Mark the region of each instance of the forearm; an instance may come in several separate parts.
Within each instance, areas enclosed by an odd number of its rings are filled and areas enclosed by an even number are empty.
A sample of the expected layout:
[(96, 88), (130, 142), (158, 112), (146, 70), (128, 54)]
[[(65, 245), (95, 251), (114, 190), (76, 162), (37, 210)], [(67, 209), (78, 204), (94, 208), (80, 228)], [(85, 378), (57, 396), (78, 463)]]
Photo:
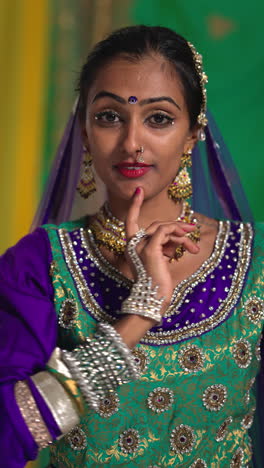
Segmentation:
[[(71, 353), (85, 350), (90, 355), (89, 359), (85, 359), (85, 368), (78, 369), (82, 374), (84, 370), (86, 380), (91, 389), (90, 395), (96, 395), (96, 399), (90, 403), (88, 392), (82, 392), (81, 381), (73, 375), (72, 371), (62, 357), (63, 352), (57, 347), (45, 369), (29, 378), (2, 386), (0, 396), (2, 409), (1, 420), (4, 433), (0, 445), (5, 453), (5, 466), (12, 468), (22, 468), (28, 460), (36, 458), (38, 451), (67, 432), (78, 423), (84, 408), (85, 402), (95, 410), (102, 395), (99, 390), (107, 393), (111, 386), (115, 387), (139, 377), (130, 349), (134, 347), (155, 322), (147, 318), (131, 315), (123, 317), (114, 327), (109, 326), (108, 334), (104, 335), (101, 328), (103, 349), (100, 348), (100, 329), (103, 325), (98, 325), (99, 339), (97, 334)], [(120, 372), (120, 360), (123, 360), (122, 371)], [(100, 371), (94, 376), (93, 372), (100, 367)], [(107, 356), (105, 362), (103, 356)]]
[[(114, 324), (114, 327), (119, 334), (122, 338), (125, 344), (131, 349), (132, 349), (136, 346), (149, 330), (157, 324), (157, 322), (151, 319), (145, 317), (134, 315), (124, 316), (124, 317)], [(167, 309), (168, 305), (163, 303), (161, 310), (161, 315), (163, 315)]]

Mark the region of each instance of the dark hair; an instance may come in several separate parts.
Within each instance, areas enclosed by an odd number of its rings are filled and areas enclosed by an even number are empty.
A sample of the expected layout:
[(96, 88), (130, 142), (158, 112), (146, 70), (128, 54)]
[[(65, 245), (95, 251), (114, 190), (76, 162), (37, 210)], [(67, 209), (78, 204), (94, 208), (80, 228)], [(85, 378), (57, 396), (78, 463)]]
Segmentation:
[(94, 48), (88, 56), (86, 61), (82, 68), (79, 78), (77, 89), (80, 93), (79, 112), (80, 119), (83, 123), (85, 120), (87, 96), (89, 89), (93, 82), (99, 69), (112, 59), (120, 55), (128, 60), (137, 60), (143, 57), (154, 53), (158, 54), (171, 63), (181, 79), (183, 87), (185, 99), (189, 115), (191, 129), (197, 122), (197, 118), (202, 108), (203, 100), (202, 88), (199, 75), (196, 68), (193, 54), (186, 40), (172, 30), (166, 27), (138, 25), (123, 28), (113, 32), (105, 39), (96, 44)]

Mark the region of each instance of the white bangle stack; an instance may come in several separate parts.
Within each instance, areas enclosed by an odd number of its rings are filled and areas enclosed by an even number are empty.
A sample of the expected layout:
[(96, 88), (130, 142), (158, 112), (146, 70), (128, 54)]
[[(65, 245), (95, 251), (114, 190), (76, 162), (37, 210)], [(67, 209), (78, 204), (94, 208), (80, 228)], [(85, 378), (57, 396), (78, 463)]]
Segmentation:
[(61, 355), (62, 360), (69, 369), (74, 380), (76, 380), (87, 404), (97, 412), (101, 401), (99, 400), (106, 394), (115, 390), (117, 386), (138, 379), (140, 375), (136, 364), (130, 350), (122, 340), (120, 335), (116, 331), (110, 324), (100, 323), (97, 328), (98, 330), (93, 339), (87, 338), (85, 342), (71, 352), (63, 349)]

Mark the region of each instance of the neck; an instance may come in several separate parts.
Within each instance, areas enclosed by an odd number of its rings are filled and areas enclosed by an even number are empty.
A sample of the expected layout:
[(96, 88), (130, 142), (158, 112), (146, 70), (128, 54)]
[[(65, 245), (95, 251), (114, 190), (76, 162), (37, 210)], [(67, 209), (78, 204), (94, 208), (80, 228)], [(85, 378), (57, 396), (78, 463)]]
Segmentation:
[[(145, 228), (155, 221), (159, 220), (159, 221), (163, 222), (175, 220), (181, 214), (182, 210), (182, 203), (176, 203), (169, 198), (167, 192), (162, 192), (154, 197), (150, 199), (145, 199), (143, 203), (140, 211), (139, 220), (139, 227)], [(108, 194), (108, 203), (110, 210), (115, 217), (122, 221), (125, 221), (127, 214), (128, 210), (131, 205), (131, 200), (124, 200), (119, 198), (112, 194)]]

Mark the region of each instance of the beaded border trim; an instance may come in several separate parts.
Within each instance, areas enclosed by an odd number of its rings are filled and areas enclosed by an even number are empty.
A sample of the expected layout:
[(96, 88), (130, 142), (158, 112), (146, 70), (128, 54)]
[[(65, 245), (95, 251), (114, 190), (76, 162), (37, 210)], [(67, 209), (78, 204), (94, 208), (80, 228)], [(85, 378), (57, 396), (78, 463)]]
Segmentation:
[(189, 338), (194, 336), (198, 336), (208, 331), (213, 329), (225, 320), (230, 313), (230, 311), (236, 304), (242, 291), (244, 280), (250, 263), (253, 235), (253, 231), (250, 224), (240, 225), (241, 233), (241, 238), (237, 266), (236, 270), (233, 276), (232, 283), (226, 300), (221, 303), (212, 316), (196, 324), (185, 326), (178, 330), (163, 332), (148, 332), (141, 343), (152, 344), (169, 344)]
[[(164, 316), (168, 317), (174, 314), (176, 308), (177, 310), (184, 301), (185, 297), (193, 287), (195, 281), (195, 285), (204, 280), (211, 272), (220, 262), (224, 254), (225, 248), (225, 243), (229, 234), (230, 224), (229, 220), (225, 222), (219, 221), (219, 228), (213, 251), (209, 258), (200, 266), (198, 270), (189, 277), (179, 283), (174, 290), (172, 298), (172, 304)], [(133, 284), (133, 282), (121, 274), (114, 266), (109, 263), (101, 253), (96, 244), (92, 233), (90, 230), (86, 231), (81, 228), (81, 232), (82, 246), (86, 251), (88, 257), (99, 269), (102, 273), (113, 279), (118, 283), (130, 289)]]
[(91, 230), (89, 229), (86, 230), (80, 227), (80, 233), (82, 242), (82, 246), (85, 250), (89, 259), (95, 264), (100, 271), (116, 281), (119, 284), (129, 289), (133, 286), (133, 281), (128, 279), (124, 276), (112, 265), (106, 259), (102, 254), (95, 242), (95, 240)]
[(91, 313), (93, 317), (99, 321), (103, 320), (104, 321), (112, 323), (116, 320), (104, 311), (97, 303), (95, 299), (91, 293), (87, 284), (84, 278), (80, 267), (77, 260), (75, 252), (72, 245), (70, 237), (68, 233), (65, 229), (59, 229), (58, 232), (62, 247), (66, 263), (74, 279), (76, 287), (78, 291), (80, 297), (86, 309)]
[(219, 223), (219, 228), (214, 247), (213, 251), (210, 256), (192, 275), (181, 282), (177, 285), (173, 293), (172, 298), (172, 305), (168, 309), (164, 317), (169, 317), (174, 314), (175, 308), (179, 309), (180, 308), (189, 292), (201, 282), (203, 282), (210, 273), (218, 266), (222, 259), (224, 255), (226, 247), (226, 243), (228, 239), (230, 231), (230, 224), (229, 220), (225, 225), (221, 220)]
[(33, 397), (28, 385), (25, 381), (18, 381), (15, 385), (14, 389), (15, 397), (17, 403), (23, 418), (33, 438), (39, 447), (40, 448), (45, 448), (52, 442), (52, 438)]
[[(188, 325), (177, 330), (148, 332), (140, 342), (142, 344), (150, 344), (155, 345), (172, 344), (194, 336), (198, 336), (216, 327), (225, 320), (238, 300), (240, 294), (243, 286), (243, 282), (250, 262), (253, 234), (252, 225), (240, 223), (239, 228), (241, 231), (241, 235), (237, 266), (232, 281), (228, 296), (224, 302), (220, 304), (218, 308), (212, 316), (196, 324)], [(63, 249), (66, 262), (74, 278), (78, 292), (85, 306), (90, 312), (94, 318), (100, 321), (104, 320), (111, 323), (117, 321), (100, 307), (91, 293), (82, 273), (81, 269), (77, 261), (70, 237), (65, 229), (59, 229), (59, 235)], [(187, 279), (182, 281), (176, 288), (173, 295), (173, 302), (169, 309), (177, 310), (182, 302), (182, 288), (184, 291), (184, 297), (191, 290), (193, 285), (203, 281), (211, 271), (210, 266), (213, 268), (215, 260), (219, 256), (220, 261), (225, 248), (225, 243), (228, 237), (228, 233), (230, 228), (230, 221), (223, 221), (219, 227), (219, 231), (214, 251), (211, 255), (194, 274)], [(102, 259), (102, 255), (98, 256), (97, 267), (100, 262), (104, 263), (103, 273), (115, 279), (119, 276), (119, 283), (125, 284), (125, 278), (107, 261)], [(92, 241), (92, 235), (88, 233), (90, 242), (84, 246), (89, 256), (89, 245)], [(81, 231), (82, 240), (86, 234)], [(127, 285), (134, 284), (127, 279)], [(207, 275), (203, 271), (208, 268)], [(95, 251), (94, 240), (92, 246)], [(110, 275), (106, 272), (110, 269)]]

